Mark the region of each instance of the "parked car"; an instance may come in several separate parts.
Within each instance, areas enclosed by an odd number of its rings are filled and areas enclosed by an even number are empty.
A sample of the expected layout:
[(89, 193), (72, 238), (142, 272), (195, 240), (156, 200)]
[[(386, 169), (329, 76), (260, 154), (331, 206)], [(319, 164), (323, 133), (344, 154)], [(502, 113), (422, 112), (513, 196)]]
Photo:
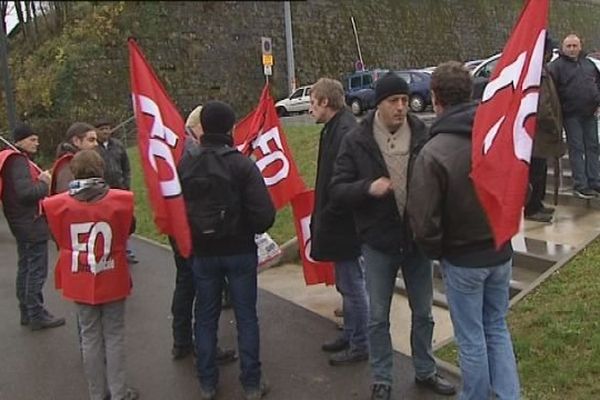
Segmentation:
[(414, 112), (423, 112), (427, 106), (431, 104), (430, 83), (431, 85), (431, 73), (418, 70), (407, 70), (403, 71), (394, 71), (409, 84), (409, 107)]
[[(360, 115), (365, 111), (375, 107), (375, 103), (374, 84), (378, 78), (388, 72), (388, 70), (376, 69), (376, 70), (356, 72), (346, 77), (343, 82), (346, 93), (346, 102), (350, 107), (354, 115)], [(412, 111), (417, 112), (421, 112), (431, 103), (430, 90), (430, 83), (431, 77), (430, 73), (419, 70), (407, 70), (403, 71), (393, 71), (409, 83), (409, 106)]]
[(486, 60), (484, 59), (476, 59), (478, 60), (473, 60), (465, 62), (464, 65), (469, 71), (472, 71), (483, 62)]
[(387, 70), (375, 69), (376, 70), (362, 71), (358, 71), (349, 75), (343, 79), (343, 84), (346, 95), (345, 96), (346, 104), (350, 106), (351, 110), (354, 115), (360, 115), (365, 111), (374, 107), (374, 82), (381, 76), (387, 72)]
[(284, 116), (289, 115), (295, 113), (301, 113), (308, 112), (310, 104), (310, 93), (311, 85), (298, 87), (290, 96), (279, 101), (275, 105), (277, 112), (279, 116)]
[[(472, 71), (473, 81), (473, 88), (472, 95), (473, 99), (481, 99), (484, 90), (499, 60), (501, 53), (498, 53), (485, 60)], [(600, 71), (600, 60), (588, 55), (587, 58), (593, 62), (598, 70)], [(554, 49), (551, 61), (554, 61), (559, 55), (558, 49)]]

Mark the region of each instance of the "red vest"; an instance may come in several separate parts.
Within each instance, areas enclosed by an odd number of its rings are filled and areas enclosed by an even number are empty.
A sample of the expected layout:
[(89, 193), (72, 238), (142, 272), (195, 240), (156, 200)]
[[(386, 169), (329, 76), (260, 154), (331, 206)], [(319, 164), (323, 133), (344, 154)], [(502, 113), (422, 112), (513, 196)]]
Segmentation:
[(2, 194), (2, 170), (5, 164), (9, 157), (14, 155), (26, 157), (29, 167), (33, 183), (37, 181), (40, 174), (40, 172), (34, 163), (23, 153), (11, 149), (7, 149), (0, 152), (0, 199)]
[(133, 214), (134, 202), (132, 192), (111, 188), (105, 197), (95, 202), (83, 202), (75, 199), (66, 192), (44, 199), (43, 204), (49, 227), (59, 247), (59, 257), (55, 266), (56, 288), (62, 290), (65, 298), (78, 302), (95, 305), (123, 299), (129, 295), (131, 288), (131, 281), (126, 254), (126, 246)]
[(64, 168), (69, 168), (69, 165), (74, 155), (73, 153), (65, 153), (59, 158), (55, 161), (52, 167), (51, 172), (52, 178), (50, 186), (50, 194), (52, 195), (57, 193), (56, 186), (56, 179), (58, 172)]

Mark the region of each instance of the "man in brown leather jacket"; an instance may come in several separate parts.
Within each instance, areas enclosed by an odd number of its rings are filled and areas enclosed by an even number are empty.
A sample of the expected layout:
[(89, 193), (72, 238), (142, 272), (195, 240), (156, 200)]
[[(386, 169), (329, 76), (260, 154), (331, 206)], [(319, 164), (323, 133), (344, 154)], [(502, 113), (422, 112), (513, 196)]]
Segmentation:
[(512, 344), (506, 321), (512, 265), (512, 248), (509, 241), (499, 249), (495, 248), (492, 232), (469, 175), (471, 170), (472, 129), (477, 104), (470, 101), (472, 82), (471, 76), (461, 63), (455, 61), (442, 64), (433, 72), (431, 82), (433, 104), (437, 117), (430, 130), (431, 137), (416, 158), (410, 182), (407, 211), (416, 242), (429, 258), (440, 260), (449, 309), (459, 350), (461, 371), (463, 381), (461, 399), (488, 399), (493, 392), (496, 398), (515, 400), (520, 398), (519, 381)]
[[(529, 199), (525, 207), (525, 219), (538, 222), (550, 222), (555, 209), (544, 206), (543, 201), (546, 190), (547, 168), (547, 159), (557, 160), (565, 153), (566, 148), (562, 138), (562, 127), (563, 121), (560, 101), (555, 84), (544, 65), (542, 75), (537, 117), (536, 132), (534, 137), (533, 150), (529, 173), (529, 182), (531, 186), (531, 191)], [(544, 59), (545, 63), (549, 62), (552, 56), (552, 40), (547, 36), (544, 52)]]

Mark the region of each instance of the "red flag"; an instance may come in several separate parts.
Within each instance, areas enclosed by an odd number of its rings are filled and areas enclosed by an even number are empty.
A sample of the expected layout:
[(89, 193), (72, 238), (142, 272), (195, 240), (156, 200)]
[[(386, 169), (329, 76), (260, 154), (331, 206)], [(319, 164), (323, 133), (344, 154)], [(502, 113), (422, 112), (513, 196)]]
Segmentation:
[(153, 209), (155, 223), (160, 232), (171, 236), (175, 239), (180, 253), (185, 257), (191, 256), (191, 236), (179, 179), (176, 168), (184, 149), (185, 135), (184, 122), (169, 96), (133, 39), (129, 39), (130, 73), (134, 110), (138, 132), (138, 145), (150, 202)]
[(480, 201), (487, 214), (494, 235), (496, 247), (500, 247), (518, 232), (527, 188), (529, 163), (531, 158), (532, 142), (535, 129), (548, 11), (548, 0), (529, 0), (525, 6), (483, 94), (482, 102), (477, 111), (473, 128), (471, 177)]
[(331, 285), (335, 284), (334, 265), (332, 262), (319, 262), (314, 260), (310, 257), (311, 243), (310, 222), (314, 204), (314, 190), (309, 190), (295, 196), (292, 203), (295, 225), (303, 267), (305, 281), (307, 285), (323, 283), (327, 285)]
[(238, 149), (244, 154), (253, 156), (264, 178), (267, 187), (276, 208), (280, 209), (293, 199), (295, 195), (304, 191), (306, 187), (297, 169), (295, 162), (287, 144), (286, 138), (280, 124), (268, 84), (266, 84), (262, 92), (257, 108), (249, 114), (237, 124), (234, 130), (234, 142)]

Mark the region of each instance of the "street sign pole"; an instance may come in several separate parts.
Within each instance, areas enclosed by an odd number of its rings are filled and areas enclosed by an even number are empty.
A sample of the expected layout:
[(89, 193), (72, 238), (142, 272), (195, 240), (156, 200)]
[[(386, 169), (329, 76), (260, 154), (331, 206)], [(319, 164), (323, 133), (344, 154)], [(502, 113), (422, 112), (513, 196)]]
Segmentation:
[(296, 89), (295, 65), (293, 45), (292, 25), (291, 16), (291, 9), (289, 1), (285, 1), (284, 4), (285, 31), (286, 35), (286, 53), (287, 59), (288, 81), (288, 92), (291, 93)]
[(265, 76), (267, 85), (269, 82), (269, 78), (272, 74), (272, 66), (274, 62), (273, 58), (272, 49), (272, 42), (270, 37), (261, 37), (262, 56), (263, 72)]
[(358, 34), (354, 18), (352, 17), (351, 16), (351, 20), (354, 34), (358, 52), (359, 60), (362, 67), (364, 68), (364, 62), (363, 60), (361, 51), (360, 46)]

